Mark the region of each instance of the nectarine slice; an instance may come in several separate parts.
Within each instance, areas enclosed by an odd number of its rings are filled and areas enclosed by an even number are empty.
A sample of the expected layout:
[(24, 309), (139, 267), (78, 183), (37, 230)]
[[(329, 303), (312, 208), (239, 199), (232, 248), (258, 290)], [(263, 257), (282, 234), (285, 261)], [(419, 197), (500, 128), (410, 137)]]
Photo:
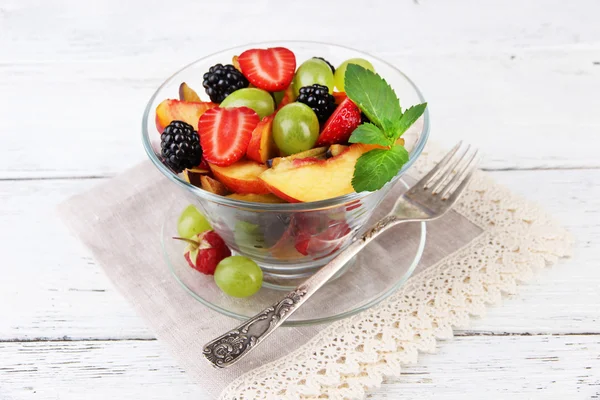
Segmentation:
[(264, 203), (285, 203), (285, 201), (274, 195), (270, 193), (268, 194), (251, 194), (253, 193), (245, 194), (234, 193), (227, 196), (229, 198), (245, 201), (251, 202)]
[(268, 169), (259, 176), (272, 193), (281, 198), (290, 202), (301, 202), (318, 201), (340, 196), (354, 192), (351, 182), (356, 162), (361, 155), (373, 148), (360, 144), (353, 144), (345, 151), (339, 155), (326, 160), (318, 160), (297, 166), (281, 164), (276, 167)]
[(224, 196), (230, 193), (225, 186), (221, 182), (206, 175), (201, 175), (200, 180), (202, 189), (206, 190), (212, 193)]
[(232, 192), (244, 194), (248, 193), (261, 194), (268, 194), (269, 192), (263, 181), (258, 178), (267, 168), (265, 165), (248, 160), (241, 160), (229, 166), (221, 167), (213, 164), (209, 164), (211, 169), (216, 178), (228, 188)]
[(179, 94), (180, 100), (184, 101), (193, 102), (201, 102), (201, 100), (197, 93), (188, 85), (184, 82), (183, 81), (180, 85), (179, 90)]
[(209, 102), (190, 102), (171, 99), (167, 99), (159, 104), (156, 109), (156, 126), (159, 132), (162, 133), (165, 127), (170, 123), (175, 120), (183, 121), (191, 125), (197, 131), (200, 116), (206, 111), (217, 106), (217, 104)]
[(269, 159), (277, 155), (278, 150), (273, 139), (272, 131), (272, 127), (274, 116), (267, 116), (260, 121), (253, 131), (246, 153), (247, 158), (263, 164)]

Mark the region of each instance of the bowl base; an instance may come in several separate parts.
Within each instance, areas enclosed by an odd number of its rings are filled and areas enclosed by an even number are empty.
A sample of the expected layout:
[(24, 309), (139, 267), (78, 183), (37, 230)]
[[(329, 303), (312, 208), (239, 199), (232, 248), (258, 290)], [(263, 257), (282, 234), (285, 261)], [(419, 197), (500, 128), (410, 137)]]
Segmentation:
[[(316, 271), (307, 272), (293, 275), (284, 275), (267, 272), (263, 268), (263, 287), (275, 290), (288, 292), (292, 290), (302, 283), (308, 278), (316, 272)], [(327, 283), (331, 283), (339, 278), (356, 264), (356, 255), (340, 269)]]

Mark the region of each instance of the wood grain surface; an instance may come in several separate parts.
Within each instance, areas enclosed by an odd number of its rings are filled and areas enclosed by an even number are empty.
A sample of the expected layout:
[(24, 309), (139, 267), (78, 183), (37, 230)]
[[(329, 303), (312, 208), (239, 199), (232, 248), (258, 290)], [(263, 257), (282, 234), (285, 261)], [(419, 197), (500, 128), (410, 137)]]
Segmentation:
[(418, 364), (406, 368), (400, 378), (387, 382), (368, 396), (373, 399), (453, 398), (586, 399), (600, 397), (600, 149), (597, 139), (600, 135), (600, 3), (596, 1), (431, 1), (269, 1), (147, 1), (0, 0), (0, 241), (4, 259), (0, 288), (0, 399), (204, 399), (201, 389), (192, 384), (107, 280), (99, 266), (61, 224), (54, 212), (56, 204), (145, 159), (140, 140), (141, 115), (148, 99), (163, 80), (183, 65), (220, 49), (248, 42), (283, 39), (326, 41), (358, 48), (387, 59), (405, 71), (422, 89), (431, 107), (433, 140), (448, 146), (462, 138), (486, 152), (483, 165), (499, 182), (542, 205), (572, 231), (577, 241), (573, 257), (542, 273), (482, 319), (474, 320), (470, 330), (457, 331), (456, 339), (440, 344), (438, 354), (422, 356)]

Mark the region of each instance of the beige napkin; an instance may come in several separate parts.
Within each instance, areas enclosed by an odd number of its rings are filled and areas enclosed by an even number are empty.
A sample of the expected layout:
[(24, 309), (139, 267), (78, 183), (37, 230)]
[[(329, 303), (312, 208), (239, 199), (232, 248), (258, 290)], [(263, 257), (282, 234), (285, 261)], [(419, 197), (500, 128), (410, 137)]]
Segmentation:
[[(295, 328), (282, 328), (268, 339), (270, 345), (263, 345), (243, 361), (227, 369), (218, 370), (209, 365), (202, 357), (202, 346), (209, 340), (240, 323), (205, 307), (183, 290), (175, 280), (164, 262), (160, 242), (160, 230), (168, 209), (177, 201), (182, 201), (181, 190), (165, 178), (147, 161), (83, 194), (74, 197), (60, 206), (59, 210), (65, 222), (92, 252), (116, 287), (129, 300), (159, 338), (168, 346), (180, 364), (210, 396), (215, 397), (234, 379), (256, 367), (285, 356), (307, 342), (327, 325), (321, 325)], [(482, 231), (457, 213), (450, 213), (445, 219), (427, 225), (427, 245), (418, 269), (422, 270), (464, 245)], [(385, 260), (391, 268), (398, 255), (394, 256), (394, 248), (401, 253), (398, 243), (418, 240), (418, 226), (414, 225), (386, 236), (365, 250), (358, 259), (362, 269), (367, 267), (367, 260)], [(380, 208), (379, 215), (388, 211), (400, 188), (396, 187)], [(341, 285), (340, 293), (350, 293), (361, 288), (354, 282)], [(307, 303), (303, 314), (310, 315), (310, 308), (318, 305)]]

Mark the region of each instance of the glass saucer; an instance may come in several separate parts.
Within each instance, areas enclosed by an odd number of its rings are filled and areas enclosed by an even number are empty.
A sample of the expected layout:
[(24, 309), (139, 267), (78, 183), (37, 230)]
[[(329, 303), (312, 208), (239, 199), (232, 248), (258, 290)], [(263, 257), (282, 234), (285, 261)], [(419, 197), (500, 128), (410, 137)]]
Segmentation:
[[(426, 243), (426, 224), (422, 222), (403, 224), (384, 234), (364, 249), (333, 278), (316, 293), (297, 311), (285, 322), (283, 326), (297, 326), (324, 323), (348, 317), (369, 308), (385, 299), (406, 282), (420, 261)], [(161, 236), (165, 260), (174, 277), (189, 294), (206, 306), (223, 314), (240, 320), (244, 320), (256, 314), (279, 300), (290, 290), (307, 278), (294, 279), (286, 278), (281, 279), (265, 274), (263, 285), (258, 293), (248, 298), (233, 298), (223, 293), (216, 285), (212, 275), (205, 275), (189, 267), (183, 256), (186, 243), (171, 238), (177, 235), (177, 220), (180, 213), (189, 203), (183, 196), (174, 202), (165, 216)], [(384, 201), (367, 226), (386, 214), (393, 203)], [(394, 199), (409, 187), (402, 179), (391, 192), (389, 198)]]

